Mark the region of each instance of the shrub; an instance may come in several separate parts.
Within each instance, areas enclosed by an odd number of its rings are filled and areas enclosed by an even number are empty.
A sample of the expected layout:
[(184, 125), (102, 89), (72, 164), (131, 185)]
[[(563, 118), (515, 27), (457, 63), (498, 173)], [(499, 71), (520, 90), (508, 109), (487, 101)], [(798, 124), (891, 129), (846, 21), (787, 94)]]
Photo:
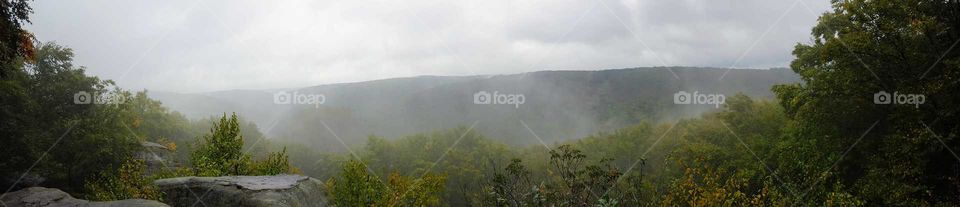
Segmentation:
[(192, 152), (190, 158), (193, 174), (197, 176), (220, 176), (243, 175), (272, 175), (295, 172), (289, 163), (285, 148), (281, 152), (269, 154), (264, 161), (252, 161), (251, 156), (242, 151), (243, 143), (243, 136), (240, 132), (239, 122), (236, 114), (232, 114), (229, 119), (225, 114), (211, 129), (210, 134), (204, 135), (201, 143), (197, 144), (196, 150)]
[(191, 154), (190, 159), (193, 166), (194, 174), (198, 176), (216, 176), (239, 175), (248, 174), (250, 157), (242, 152), (243, 138), (239, 131), (238, 119), (235, 113), (228, 119), (225, 114), (218, 123), (215, 123), (209, 134), (203, 136), (202, 141)]
[(437, 206), (440, 202), (440, 195), (444, 190), (445, 176), (440, 176), (427, 174), (420, 178), (414, 178), (401, 175), (395, 172), (391, 173), (387, 182), (381, 181), (379, 177), (368, 173), (367, 165), (361, 161), (351, 160), (344, 164), (342, 174), (338, 177), (330, 178), (327, 182), (328, 195), (335, 206)]
[(286, 151), (286, 147), (280, 152), (272, 153), (265, 158), (264, 160), (252, 163), (252, 174), (261, 175), (275, 175), (279, 174), (292, 172), (294, 171), (288, 161), (289, 157)]
[(130, 199), (134, 198), (154, 200), (159, 200), (163, 197), (161, 192), (152, 183), (152, 179), (145, 178), (144, 173), (146, 166), (142, 160), (136, 159), (127, 159), (116, 172), (111, 172), (107, 171), (100, 173), (94, 180), (88, 180), (84, 187), (88, 193), (87, 199), (100, 201)]

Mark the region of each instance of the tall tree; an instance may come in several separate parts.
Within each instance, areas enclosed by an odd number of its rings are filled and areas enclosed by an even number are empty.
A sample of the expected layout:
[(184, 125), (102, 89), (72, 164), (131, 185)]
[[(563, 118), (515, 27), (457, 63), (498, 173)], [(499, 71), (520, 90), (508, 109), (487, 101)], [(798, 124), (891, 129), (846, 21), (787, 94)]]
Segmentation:
[[(960, 99), (960, 49), (956, 48), (960, 35), (960, 2), (953, 0), (832, 0), (833, 10), (822, 15), (812, 31), (812, 44), (797, 44), (793, 53), (796, 57), (790, 67), (802, 77), (803, 83), (776, 86), (774, 90), (789, 116), (799, 122), (799, 130), (793, 135), (812, 144), (824, 153), (807, 155), (808, 163), (827, 163), (813, 168), (829, 169), (828, 177), (817, 169), (793, 182), (809, 185), (813, 183), (840, 183), (869, 202), (897, 205), (920, 205), (942, 203), (960, 203), (960, 161), (954, 152), (959, 150), (956, 137), (960, 129), (960, 117), (957, 113)], [(911, 94), (925, 96), (924, 103), (913, 104), (907, 101)], [(883, 93), (891, 93), (894, 104), (884, 104)], [(824, 192), (814, 190), (810, 198), (827, 196), (816, 194)], [(840, 161), (831, 169), (832, 160)]]
[[(130, 96), (128, 92), (117, 89), (111, 81), (85, 75), (83, 67), (77, 67), (72, 64), (73, 53), (70, 49), (51, 43), (44, 43), (38, 48), (35, 62), (28, 64), (18, 64), (17, 70), (11, 71), (9, 78), (0, 80), (0, 99), (5, 104), (0, 107), (0, 111), (4, 118), (0, 125), (0, 132), (4, 137), (0, 141), (0, 146), (17, 146), (0, 150), (0, 155), (6, 158), (0, 162), (0, 176), (4, 177), (4, 187), (8, 188), (15, 184), (24, 184), (21, 178), (29, 173), (46, 178), (45, 186), (60, 187), (69, 192), (79, 189), (86, 178), (112, 166), (118, 166), (138, 145), (134, 136), (124, 128), (132, 121), (133, 113), (130, 113), (130, 105), (118, 100), (112, 104), (95, 103), (90, 100), (106, 97)], [(81, 95), (85, 96), (89, 102), (75, 100)]]
[(33, 35), (22, 28), (23, 23), (30, 23), (28, 14), (32, 13), (32, 8), (27, 4), (28, 0), (2, 0), (0, 3), (0, 79), (9, 76), (10, 71), (15, 70), (15, 63), (17, 58), (22, 57), (27, 57), (32, 60), (33, 52)]

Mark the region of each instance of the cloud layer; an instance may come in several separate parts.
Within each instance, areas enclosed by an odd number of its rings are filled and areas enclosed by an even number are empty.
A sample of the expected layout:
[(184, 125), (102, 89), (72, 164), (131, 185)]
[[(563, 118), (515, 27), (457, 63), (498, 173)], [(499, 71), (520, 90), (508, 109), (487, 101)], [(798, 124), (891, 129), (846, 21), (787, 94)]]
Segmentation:
[(115, 80), (124, 88), (188, 92), (239, 89), (283, 88), (421, 75), (467, 75), (517, 73), (542, 70), (580, 70), (669, 65), (756, 68), (787, 66), (792, 57), (790, 53), (795, 43), (809, 41), (809, 32), (819, 14), (829, 9), (829, 2), (800, 2), (793, 0), (685, 0), (678, 1), (598, 0), (527, 0), (451, 1), (429, 0), (397, 1), (377, 0), (337, 1), (230, 1), (226, 0), (118, 1), (34, 1), (33, 24), (28, 27), (42, 41), (54, 41), (75, 49), (77, 63), (88, 67), (88, 73)]

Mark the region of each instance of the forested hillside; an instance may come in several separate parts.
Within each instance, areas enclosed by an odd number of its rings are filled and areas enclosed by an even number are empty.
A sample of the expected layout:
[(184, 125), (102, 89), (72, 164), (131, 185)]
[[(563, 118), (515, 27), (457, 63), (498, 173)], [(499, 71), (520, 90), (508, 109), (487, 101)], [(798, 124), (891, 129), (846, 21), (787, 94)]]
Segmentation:
[[(418, 77), (326, 85), (296, 89), (271, 91), (241, 90), (191, 94), (155, 92), (151, 95), (175, 110), (186, 113), (187, 117), (206, 117), (228, 111), (238, 111), (261, 126), (270, 128), (265, 134), (283, 140), (299, 142), (326, 150), (342, 150), (331, 133), (320, 125), (322, 121), (331, 127), (340, 138), (351, 144), (361, 144), (368, 135), (395, 137), (426, 131), (440, 130), (478, 122), (476, 130), (504, 143), (521, 146), (539, 143), (523, 125), (527, 125), (547, 143), (579, 138), (595, 133), (617, 129), (644, 121), (673, 121), (717, 109), (713, 106), (673, 104), (674, 92), (683, 91), (732, 95), (742, 93), (755, 97), (773, 98), (769, 88), (776, 84), (795, 83), (798, 77), (787, 69), (756, 70), (752, 69), (727, 70), (720, 68), (659, 67), (593, 71), (547, 71), (510, 75), (455, 77)], [(523, 94), (526, 100), (519, 106), (478, 106), (474, 104), (472, 95), (478, 91)], [(273, 102), (273, 95), (280, 91), (325, 95), (325, 103), (318, 105), (278, 105)]]
[[(0, 184), (7, 193), (35, 186), (57, 188), (79, 198), (100, 201), (138, 198), (164, 201), (155, 180), (177, 177), (264, 176), (299, 174), (323, 180), (322, 205), (345, 206), (960, 206), (960, 102), (960, 5), (958, 1), (914, 0), (866, 0), (832, 1), (832, 10), (822, 14), (811, 32), (811, 42), (795, 44), (790, 68), (765, 70), (677, 67), (638, 68), (594, 71), (548, 71), (492, 76), (428, 76), (325, 85), (285, 90), (238, 90), (190, 94), (132, 91), (118, 87), (116, 82), (88, 74), (88, 69), (75, 63), (75, 50), (51, 41), (39, 41), (23, 27), (31, 10), (26, 0), (2, 1), (0, 12), (0, 164)], [(172, 154), (157, 161), (150, 159), (162, 153)]]

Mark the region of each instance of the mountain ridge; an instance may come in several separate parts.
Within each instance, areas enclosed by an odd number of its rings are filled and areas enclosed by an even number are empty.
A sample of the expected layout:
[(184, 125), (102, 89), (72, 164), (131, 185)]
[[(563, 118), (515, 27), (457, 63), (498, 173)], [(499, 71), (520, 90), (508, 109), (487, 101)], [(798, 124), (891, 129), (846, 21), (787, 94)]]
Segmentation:
[[(171, 109), (179, 111), (193, 120), (234, 111), (256, 123), (267, 136), (284, 140), (308, 143), (315, 147), (340, 148), (336, 139), (341, 138), (347, 143), (361, 143), (369, 135), (394, 137), (460, 126), (470, 126), (477, 122), (477, 130), (490, 137), (514, 144), (529, 144), (540, 143), (535, 139), (525, 139), (533, 135), (523, 125), (528, 126), (547, 142), (555, 142), (615, 129), (643, 121), (663, 121), (695, 116), (710, 110), (715, 110), (717, 106), (697, 105), (678, 105), (673, 103), (673, 94), (682, 91), (722, 94), (728, 96), (741, 93), (762, 99), (772, 98), (771, 85), (798, 82), (797, 74), (785, 68), (757, 69), (735, 69), (696, 67), (646, 67), (583, 71), (558, 70), (499, 75), (443, 76), (418, 76), (345, 83), (327, 84), (284, 90), (289, 93), (323, 95), (325, 103), (317, 105), (301, 105), (275, 104), (273, 99), (280, 90), (230, 90), (214, 92), (186, 94), (163, 92), (152, 92), (151, 97), (158, 99)], [(524, 95), (525, 103), (516, 105), (475, 104), (472, 99), (474, 94), (481, 91)]]

